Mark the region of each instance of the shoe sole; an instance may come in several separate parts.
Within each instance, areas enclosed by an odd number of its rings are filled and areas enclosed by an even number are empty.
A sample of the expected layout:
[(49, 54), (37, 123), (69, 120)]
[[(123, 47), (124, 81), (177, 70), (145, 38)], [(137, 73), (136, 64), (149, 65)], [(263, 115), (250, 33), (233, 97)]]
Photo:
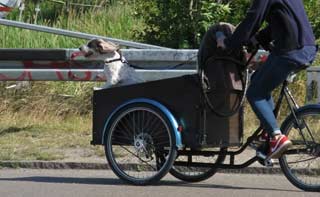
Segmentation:
[(290, 141), (288, 141), (286, 142), (280, 146), (277, 150), (270, 155), (269, 154), (268, 159), (279, 159), (286, 150), (291, 146), (292, 146), (292, 142)]

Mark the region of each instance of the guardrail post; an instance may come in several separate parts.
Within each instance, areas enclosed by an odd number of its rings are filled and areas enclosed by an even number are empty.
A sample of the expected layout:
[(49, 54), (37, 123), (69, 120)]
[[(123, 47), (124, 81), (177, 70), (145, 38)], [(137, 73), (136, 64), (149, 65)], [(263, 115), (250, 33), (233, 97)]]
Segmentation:
[(306, 101), (309, 103), (320, 103), (320, 75), (319, 77), (320, 72), (320, 68), (314, 67), (312, 67), (307, 70), (307, 86)]

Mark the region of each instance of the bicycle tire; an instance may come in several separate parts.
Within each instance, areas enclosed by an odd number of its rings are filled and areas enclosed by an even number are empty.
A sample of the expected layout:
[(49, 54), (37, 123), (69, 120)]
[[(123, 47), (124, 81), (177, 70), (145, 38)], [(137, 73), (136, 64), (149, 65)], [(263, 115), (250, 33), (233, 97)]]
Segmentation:
[(175, 136), (170, 122), (165, 114), (157, 108), (151, 105), (143, 103), (137, 103), (123, 107), (122, 109), (115, 113), (106, 131), (105, 140), (105, 154), (112, 170), (119, 178), (129, 183), (136, 185), (144, 185), (153, 184), (157, 182), (168, 173), (171, 168), (176, 157), (176, 151)]
[[(320, 109), (319, 105), (313, 105), (315, 106), (306, 107), (296, 113), (296, 117), (297, 117), (299, 121), (298, 125), (293, 114), (286, 119), (281, 127), (283, 134), (287, 135), (293, 143), (293, 145), (279, 160), (281, 168), (285, 175), (288, 180), (294, 185), (302, 190), (307, 191), (320, 192), (320, 132), (319, 128), (320, 120)], [(301, 128), (302, 136), (299, 131), (299, 127)], [(289, 154), (291, 150), (292, 154)], [(317, 128), (316, 131), (313, 129)], [(304, 165), (306, 163), (309, 165)]]
[[(196, 167), (180, 166), (176, 166), (174, 163), (173, 166), (170, 170), (169, 173), (176, 178), (183, 181), (188, 182), (199, 182), (207, 179), (215, 175), (219, 168), (215, 167)], [(216, 164), (220, 164), (225, 161), (226, 155), (224, 154), (219, 154), (215, 160), (215, 161), (210, 163)], [(221, 148), (220, 151), (222, 152), (226, 149)]]

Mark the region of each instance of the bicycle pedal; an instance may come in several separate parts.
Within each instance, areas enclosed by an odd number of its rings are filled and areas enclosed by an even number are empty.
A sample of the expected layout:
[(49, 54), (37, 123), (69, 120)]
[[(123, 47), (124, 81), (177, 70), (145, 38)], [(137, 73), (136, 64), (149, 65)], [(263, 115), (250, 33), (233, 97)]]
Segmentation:
[(265, 158), (264, 163), (266, 167), (271, 167), (269, 168), (273, 167), (274, 163), (274, 160), (272, 159), (266, 159)]

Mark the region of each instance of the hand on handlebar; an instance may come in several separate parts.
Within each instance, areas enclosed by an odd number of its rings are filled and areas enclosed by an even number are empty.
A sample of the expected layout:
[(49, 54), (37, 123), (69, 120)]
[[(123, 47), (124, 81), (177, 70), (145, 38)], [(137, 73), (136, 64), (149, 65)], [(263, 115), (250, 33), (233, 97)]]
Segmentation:
[(255, 52), (260, 48), (260, 44), (255, 37), (256, 36), (253, 36), (248, 43), (246, 49), (247, 47), (247, 52), (249, 53), (253, 53)]
[(274, 47), (273, 42), (263, 42), (259, 40), (258, 40), (256, 36), (253, 36), (248, 43), (247, 46), (248, 49), (247, 50), (249, 53), (253, 51), (255, 51), (261, 48), (267, 51), (271, 52)]

